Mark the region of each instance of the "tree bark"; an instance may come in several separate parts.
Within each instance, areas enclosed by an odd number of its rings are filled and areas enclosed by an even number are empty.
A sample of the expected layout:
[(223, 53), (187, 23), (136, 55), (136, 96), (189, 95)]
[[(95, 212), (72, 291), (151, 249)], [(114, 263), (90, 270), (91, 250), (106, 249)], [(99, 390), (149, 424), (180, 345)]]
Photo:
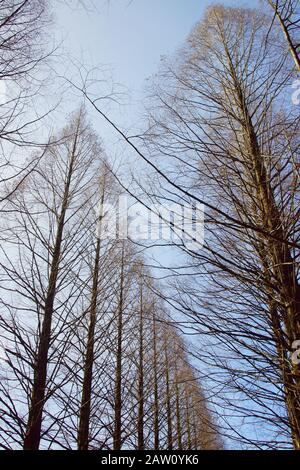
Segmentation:
[(78, 122), (72, 150), (67, 178), (65, 186), (61, 210), (58, 222), (56, 237), (51, 265), (48, 289), (45, 302), (44, 315), (36, 360), (34, 370), (34, 376), (31, 400), (28, 419), (26, 432), (23, 445), (24, 450), (39, 450), (41, 436), (42, 416), (45, 402), (45, 398), (47, 375), (47, 367), (49, 347), (50, 345), (52, 320), (56, 288), (60, 259), (65, 217), (69, 201), (70, 186), (72, 177), (79, 130), (80, 118)]
[(180, 399), (179, 389), (178, 376), (177, 367), (175, 364), (175, 383), (176, 403), (176, 420), (177, 436), (177, 440), (178, 450), (182, 450), (182, 437), (181, 420)]
[(154, 410), (154, 450), (159, 450), (159, 414), (158, 391), (158, 385), (157, 362), (157, 337), (156, 326), (155, 311), (153, 311), (153, 366), (154, 388), (154, 406), (153, 404)]
[(172, 424), (171, 404), (170, 393), (170, 385), (169, 364), (169, 360), (167, 348), (167, 342), (165, 339), (165, 364), (166, 386), (166, 398), (167, 420), (167, 442), (168, 450), (173, 450), (173, 445)]
[(187, 387), (185, 392), (186, 408), (186, 420), (187, 438), (187, 450), (191, 450), (192, 449), (191, 436), (191, 432), (190, 413), (190, 409), (188, 392)]
[(300, 57), (297, 50), (297, 46), (295, 46), (289, 31), (289, 29), (280, 12), (277, 4), (275, 4), (272, 0), (268, 0), (269, 3), (272, 9), (273, 9), (283, 31), (285, 37), (287, 41), (289, 49), (296, 66), (297, 69), (300, 73)]
[(144, 331), (143, 324), (144, 320), (143, 315), (143, 278), (140, 287), (140, 307), (139, 330), (139, 360), (138, 383), (138, 420), (137, 424), (138, 444), (138, 450), (144, 450), (144, 337), (143, 339)]
[(121, 263), (120, 286), (120, 293), (118, 309), (117, 330), (117, 349), (116, 366), (115, 389), (114, 422), (113, 445), (113, 450), (120, 450), (122, 445), (122, 377), (122, 351), (123, 329), (123, 318), (124, 274), (124, 242), (122, 248)]
[(90, 316), (88, 332), (88, 338), (85, 361), (82, 394), (79, 423), (78, 438), (78, 450), (88, 450), (89, 438), (89, 427), (91, 403), (92, 379), (94, 356), (95, 329), (97, 313), (98, 278), (100, 253), (100, 239), (97, 240), (96, 254), (94, 268), (93, 279), (92, 298), (90, 312)]
[[(95, 330), (97, 319), (98, 283), (99, 279), (100, 258), (101, 244), (101, 226), (103, 214), (100, 212), (99, 221), (99, 231), (96, 243), (95, 257), (93, 270), (92, 293), (91, 300), (88, 332), (88, 336), (84, 369), (81, 405), (80, 410), (78, 436), (78, 450), (88, 450), (89, 442), (89, 431), (91, 404), (92, 382), (94, 358), (95, 334)], [(103, 207), (105, 191), (105, 174), (102, 188), (101, 201), (101, 207)]]
[[(273, 191), (269, 181), (264, 161), (260, 149), (259, 142), (246, 101), (229, 53), (227, 52), (228, 60), (236, 92), (236, 96), (243, 118), (243, 129), (246, 148), (251, 159), (253, 171), (249, 177), (253, 179), (256, 189), (264, 226), (268, 233), (276, 234), (276, 239), (265, 238), (265, 244), (272, 261), (271, 269), (280, 289), (281, 304), (285, 306), (284, 324), (289, 341), (288, 350), (284, 353), (288, 356), (292, 343), (300, 337), (300, 288), (295, 271), (295, 262), (288, 246), (284, 241), (288, 238), (283, 228), (281, 213), (277, 207)], [(297, 366), (291, 366), (289, 372), (284, 374), (284, 385), (286, 392), (286, 404), (291, 426), (291, 434), (295, 449), (300, 450), (300, 376)], [(276, 326), (274, 330), (275, 337), (279, 337)], [(278, 360), (283, 358), (281, 352)]]

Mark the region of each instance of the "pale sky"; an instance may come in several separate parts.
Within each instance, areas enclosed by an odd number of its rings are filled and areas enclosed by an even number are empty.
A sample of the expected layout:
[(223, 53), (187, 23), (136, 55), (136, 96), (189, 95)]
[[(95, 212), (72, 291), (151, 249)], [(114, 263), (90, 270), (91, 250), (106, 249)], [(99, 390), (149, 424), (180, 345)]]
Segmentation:
[[(122, 118), (123, 108), (120, 115), (118, 107), (112, 110), (112, 117), (121, 124), (127, 126), (134, 125), (138, 119), (137, 115), (142, 106), (145, 80), (153, 75), (158, 69), (161, 56), (173, 54), (184, 42), (193, 27), (201, 18), (206, 7), (214, 2), (207, 0), (110, 0), (109, 5), (104, 6), (105, 0), (94, 0), (98, 7), (98, 11), (89, 13), (81, 10), (74, 11), (60, 3), (56, 11), (56, 32), (57, 38), (63, 38), (65, 54), (84, 62), (91, 68), (103, 64), (110, 70), (113, 80), (121, 85), (129, 94), (125, 102), (129, 103)], [(227, 0), (220, 2), (226, 5), (254, 6), (256, 1), (237, 2), (233, 0)], [(110, 131), (105, 130), (100, 133), (107, 135)]]

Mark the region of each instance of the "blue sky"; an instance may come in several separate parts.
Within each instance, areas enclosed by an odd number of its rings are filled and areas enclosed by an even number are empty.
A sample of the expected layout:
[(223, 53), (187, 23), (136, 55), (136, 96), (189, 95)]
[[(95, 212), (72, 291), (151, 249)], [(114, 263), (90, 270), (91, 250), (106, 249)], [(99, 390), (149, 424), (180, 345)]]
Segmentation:
[(160, 56), (174, 52), (184, 41), (196, 21), (200, 19), (205, 7), (212, 2), (205, 0), (133, 0), (130, 4), (128, 0), (111, 0), (110, 5), (99, 7), (99, 12), (85, 14), (81, 11), (71, 11), (62, 5), (56, 13), (65, 38), (66, 47), (78, 58), (83, 52), (93, 65), (101, 63), (110, 65), (116, 80), (133, 90), (141, 87), (145, 78), (155, 72), (159, 63)]
[[(98, 12), (84, 12), (80, 10), (71, 10), (61, 2), (56, 10), (57, 38), (63, 38), (65, 53), (79, 61), (83, 61), (90, 67), (104, 65), (110, 70), (113, 80), (121, 85), (123, 90), (128, 93), (126, 113), (126, 118), (120, 120), (119, 110), (113, 110), (113, 117), (125, 124), (134, 126), (138, 110), (142, 108), (145, 80), (153, 75), (158, 69), (161, 56), (173, 54), (184, 42), (196, 22), (200, 20), (207, 6), (211, 4), (211, 0), (110, 0), (109, 5), (105, 4), (105, 0), (97, 0)], [(228, 5), (242, 5), (242, 2), (226, 0), (221, 3)], [(244, 1), (243, 6), (254, 6), (257, 1)], [(103, 133), (109, 135), (109, 130)]]

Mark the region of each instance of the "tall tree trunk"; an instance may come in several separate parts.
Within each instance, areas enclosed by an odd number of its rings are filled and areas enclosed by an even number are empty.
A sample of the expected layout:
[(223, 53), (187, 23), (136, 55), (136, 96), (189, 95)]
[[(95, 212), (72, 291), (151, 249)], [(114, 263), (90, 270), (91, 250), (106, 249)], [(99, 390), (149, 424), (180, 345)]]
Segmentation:
[[(300, 57), (298, 53), (297, 47), (300, 47), (296, 45), (295, 45), (291, 36), (289, 30), (287, 22), (283, 17), (278, 6), (278, 2), (279, 1), (275, 2), (272, 0), (268, 0), (269, 3), (272, 8), (273, 9), (283, 31), (285, 37), (287, 41), (289, 49), (296, 66), (297, 69), (300, 73)], [(292, 11), (289, 13), (292, 14)]]
[[(88, 334), (84, 367), (84, 375), (83, 380), (81, 404), (79, 417), (78, 442), (78, 450), (88, 450), (89, 442), (89, 429), (91, 405), (92, 381), (94, 358), (95, 334), (95, 330), (97, 319), (97, 311), (99, 271), (100, 263), (101, 239), (101, 229), (103, 214), (102, 211), (99, 216), (99, 230), (96, 244), (95, 257), (93, 271), (92, 290), (89, 321)], [(103, 207), (105, 192), (105, 173), (104, 175), (104, 179), (101, 190), (102, 190), (101, 199), (101, 208)]]
[(74, 140), (63, 198), (61, 210), (58, 222), (57, 231), (52, 260), (48, 288), (45, 303), (44, 316), (37, 354), (34, 369), (34, 375), (32, 393), (28, 419), (26, 432), (23, 445), (24, 450), (38, 450), (41, 437), (42, 416), (45, 402), (45, 396), (47, 376), (47, 369), (48, 355), (51, 336), (51, 330), (53, 311), (56, 289), (64, 227), (65, 223), (65, 217), (69, 202), (70, 185), (72, 177), (79, 130), (80, 118), (78, 118), (78, 123)]
[[(300, 333), (299, 323), (300, 317), (300, 289), (294, 268), (295, 264), (288, 247), (284, 242), (287, 238), (282, 228), (281, 219), (281, 215), (277, 208), (272, 189), (269, 183), (264, 163), (259, 150), (258, 139), (255, 133), (249, 114), (247, 114), (247, 123), (246, 125), (249, 149), (253, 157), (253, 164), (257, 187), (258, 195), (261, 202), (262, 211), (266, 227), (270, 233), (275, 234), (279, 240), (283, 240), (283, 242), (269, 239), (265, 241), (268, 247), (269, 254), (272, 259), (272, 268), (275, 279), (280, 283), (280, 291), (281, 301), (285, 308), (284, 322), (289, 341), (288, 349), (290, 349), (293, 342), (299, 337)], [(286, 404), (291, 424), (293, 442), (296, 449), (300, 449), (300, 379), (299, 372), (296, 367), (291, 366), (289, 374), (284, 373), (284, 386), (286, 390)], [(278, 332), (279, 322), (275, 327), (274, 332), (278, 338)], [(278, 358), (282, 360), (282, 353)]]
[(154, 411), (154, 450), (159, 450), (159, 414), (158, 391), (158, 384), (157, 361), (157, 337), (156, 326), (155, 311), (153, 311), (153, 369), (154, 391), (154, 405), (153, 403)]
[[(300, 288), (295, 270), (295, 261), (292, 256), (288, 244), (284, 242), (288, 239), (283, 227), (281, 214), (276, 204), (274, 194), (267, 173), (263, 157), (260, 149), (259, 142), (245, 98), (234, 68), (229, 52), (227, 52), (228, 60), (232, 77), (234, 81), (237, 101), (243, 118), (243, 127), (245, 146), (252, 163), (253, 170), (249, 176), (254, 181), (265, 230), (276, 238), (266, 238), (264, 242), (272, 262), (273, 275), (280, 287), (281, 304), (285, 306), (284, 324), (289, 341), (287, 354), (288, 356), (292, 343), (300, 337)], [(300, 450), (300, 373), (296, 366), (291, 365), (289, 373), (284, 375), (286, 394), (286, 405), (290, 420), (292, 437), (295, 449)], [(274, 334), (278, 337), (278, 332), (275, 328)], [(278, 359), (282, 359), (282, 354)]]
[(176, 404), (176, 422), (177, 436), (177, 440), (178, 450), (182, 450), (182, 439), (181, 420), (181, 416), (180, 397), (179, 388), (178, 377), (178, 373), (176, 363), (175, 365), (175, 384)]
[(170, 391), (170, 383), (169, 364), (169, 360), (167, 346), (167, 341), (165, 338), (165, 365), (166, 387), (166, 400), (167, 422), (167, 442), (168, 450), (173, 450), (173, 445), (172, 424), (171, 404)]
[(120, 285), (120, 293), (118, 309), (117, 330), (117, 347), (116, 366), (115, 389), (114, 419), (113, 447), (114, 450), (120, 450), (122, 443), (122, 384), (122, 350), (123, 328), (123, 322), (124, 280), (124, 242), (122, 248), (121, 262)]
[(192, 423), (193, 433), (193, 439), (192, 439), (194, 447), (194, 450), (200, 450), (199, 447), (199, 442), (198, 429), (197, 425), (196, 420), (195, 410), (193, 408), (193, 419)]
[(89, 427), (91, 403), (92, 379), (94, 356), (95, 328), (97, 317), (97, 307), (98, 285), (100, 250), (100, 239), (97, 239), (96, 253), (94, 265), (93, 279), (92, 296), (90, 310), (90, 314), (85, 362), (84, 367), (84, 372), (80, 413), (78, 435), (78, 450), (88, 450), (89, 438)]
[(139, 360), (138, 383), (138, 420), (137, 424), (138, 444), (138, 450), (144, 450), (144, 337), (143, 339), (144, 331), (143, 324), (144, 320), (143, 315), (143, 276), (142, 278), (140, 288), (140, 308), (139, 331)]
[(186, 412), (186, 421), (187, 439), (187, 450), (191, 450), (192, 449), (191, 436), (191, 432), (190, 413), (190, 408), (188, 392), (187, 386), (185, 390)]

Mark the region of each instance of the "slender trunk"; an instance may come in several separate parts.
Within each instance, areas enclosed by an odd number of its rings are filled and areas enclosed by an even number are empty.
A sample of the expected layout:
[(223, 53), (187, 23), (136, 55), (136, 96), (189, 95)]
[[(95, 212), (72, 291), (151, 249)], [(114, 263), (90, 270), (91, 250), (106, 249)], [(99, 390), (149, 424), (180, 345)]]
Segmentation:
[[(93, 271), (92, 290), (89, 321), (88, 332), (88, 336), (84, 366), (84, 371), (82, 391), (81, 404), (79, 416), (79, 421), (78, 436), (77, 440), (78, 444), (78, 450), (88, 450), (89, 442), (89, 430), (91, 403), (92, 381), (94, 358), (95, 334), (95, 330), (97, 319), (98, 284), (99, 278), (100, 257), (101, 245), (101, 227), (103, 214), (101, 213), (99, 217), (99, 232), (96, 244), (95, 257)], [(105, 190), (105, 180), (102, 187), (101, 202), (101, 207), (103, 207)]]
[(121, 266), (120, 283), (120, 293), (118, 309), (117, 328), (117, 347), (116, 366), (115, 387), (114, 422), (113, 445), (113, 450), (120, 450), (122, 442), (122, 423), (121, 419), (122, 407), (122, 351), (123, 327), (123, 301), (124, 279), (124, 245), (123, 243), (122, 252)]
[(99, 275), (100, 247), (100, 238), (97, 242), (93, 274), (92, 298), (91, 300), (88, 336), (84, 369), (84, 373), (82, 391), (82, 395), (80, 411), (78, 435), (78, 450), (88, 450), (89, 440), (89, 427), (91, 403), (92, 379), (94, 356), (95, 328), (97, 316), (98, 279)]
[(198, 432), (198, 428), (196, 422), (195, 410), (193, 408), (193, 420), (192, 424), (193, 432), (193, 440), (194, 450), (200, 450), (199, 447), (200, 447), (199, 445)]
[(144, 450), (144, 348), (143, 333), (144, 335), (143, 326), (143, 285), (141, 281), (140, 292), (140, 308), (139, 331), (139, 360), (138, 383), (138, 420), (137, 424), (138, 442), (138, 450)]
[(61, 211), (58, 221), (57, 231), (52, 260), (49, 281), (44, 310), (44, 316), (35, 365), (32, 393), (26, 432), (23, 445), (24, 450), (38, 450), (40, 445), (41, 433), (42, 417), (45, 401), (48, 355), (51, 336), (51, 330), (53, 311), (58, 273), (59, 267), (65, 217), (69, 201), (69, 196), (71, 180), (72, 176), (79, 129), (79, 121), (74, 141), (66, 183), (65, 185)]
[(166, 385), (166, 400), (167, 422), (167, 440), (168, 450), (173, 450), (173, 445), (172, 426), (171, 402), (170, 397), (170, 386), (169, 365), (169, 361), (167, 347), (167, 343), (165, 340), (165, 363)]
[(271, 0), (268, 0), (270, 5), (273, 9), (283, 31), (285, 37), (287, 41), (289, 49), (296, 66), (297, 69), (300, 73), (300, 57), (297, 50), (297, 46), (294, 45), (291, 35), (290, 35), (288, 27), (285, 22), (279, 10), (277, 5)]
[(157, 362), (157, 340), (155, 312), (153, 312), (153, 365), (154, 387), (154, 450), (159, 450), (159, 414), (158, 393), (158, 385)]
[(190, 413), (190, 407), (188, 393), (187, 387), (185, 392), (186, 408), (186, 418), (187, 436), (187, 450), (191, 450), (192, 449), (191, 438), (191, 432)]
[(177, 440), (178, 450), (182, 450), (182, 439), (181, 420), (180, 399), (180, 395), (178, 379), (177, 368), (175, 364), (176, 371), (175, 376), (175, 384), (176, 404), (176, 420), (177, 436)]

